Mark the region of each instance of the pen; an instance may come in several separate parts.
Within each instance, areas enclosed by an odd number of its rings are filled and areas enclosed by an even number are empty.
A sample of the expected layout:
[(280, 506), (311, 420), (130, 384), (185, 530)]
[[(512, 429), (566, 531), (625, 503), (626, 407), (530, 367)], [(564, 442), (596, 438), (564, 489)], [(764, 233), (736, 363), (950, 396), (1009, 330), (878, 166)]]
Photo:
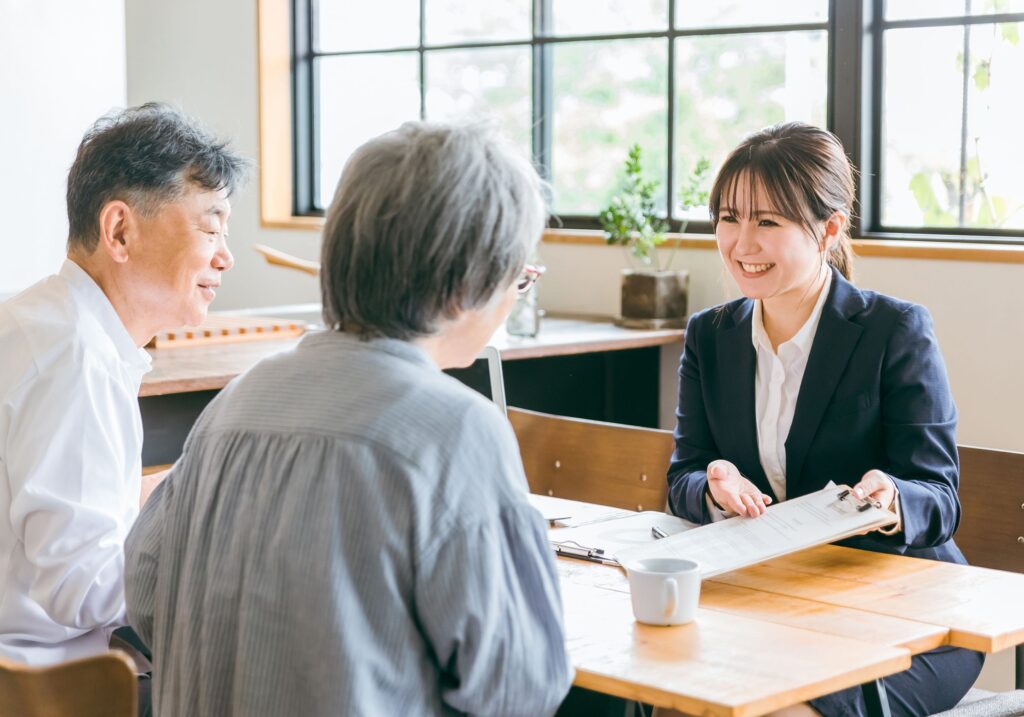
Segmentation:
[(863, 512), (873, 507), (877, 509), (881, 509), (881, 503), (867, 498), (860, 499), (853, 495), (851, 489), (845, 489), (838, 494), (838, 500), (845, 500), (848, 496), (859, 502), (858, 503), (857, 508), (858, 512)]
[(573, 541), (565, 541), (575, 545), (567, 545), (564, 543), (553, 543), (554, 551), (560, 556), (600, 563), (611, 565), (618, 565), (618, 562), (613, 558), (606, 555), (604, 549), (596, 549), (586, 548)]
[(656, 526), (652, 526), (651, 531), (652, 537), (657, 540), (668, 537), (668, 534)]

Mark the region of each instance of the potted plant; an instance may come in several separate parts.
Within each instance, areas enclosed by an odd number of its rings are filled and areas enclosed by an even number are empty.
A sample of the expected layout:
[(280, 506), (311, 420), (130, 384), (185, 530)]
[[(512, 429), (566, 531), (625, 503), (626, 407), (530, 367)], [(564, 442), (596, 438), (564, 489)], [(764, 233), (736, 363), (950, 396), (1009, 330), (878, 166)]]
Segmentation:
[[(655, 197), (659, 186), (657, 181), (644, 179), (641, 147), (635, 143), (629, 150), (625, 166), (625, 177), (621, 191), (613, 197), (600, 216), (606, 243), (623, 246), (633, 267), (622, 271), (620, 325), (635, 328), (674, 328), (684, 326), (687, 314), (688, 271), (671, 269), (678, 243), (673, 249), (663, 267), (657, 249), (665, 240), (668, 222), (656, 213)], [(710, 168), (709, 162), (701, 157), (692, 173), (684, 179), (679, 197), (681, 208), (685, 210), (706, 203), (708, 194), (704, 187)], [(685, 220), (680, 231), (686, 230)]]

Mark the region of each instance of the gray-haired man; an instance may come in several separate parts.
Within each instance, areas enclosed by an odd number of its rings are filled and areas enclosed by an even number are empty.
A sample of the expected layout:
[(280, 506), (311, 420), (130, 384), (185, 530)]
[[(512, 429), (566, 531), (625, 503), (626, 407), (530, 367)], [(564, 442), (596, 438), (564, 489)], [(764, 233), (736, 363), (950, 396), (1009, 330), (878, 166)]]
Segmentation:
[(0, 305), (0, 580), (5, 595), (0, 603), (0, 658), (41, 666), (106, 651), (110, 631), (125, 623), (123, 584), (123, 542), (139, 511), (142, 430), (137, 399), (140, 382), (150, 363), (142, 347), (156, 331), (201, 321), (232, 258), (226, 246), (230, 193), (243, 177), (247, 163), (171, 107), (151, 103), (102, 118), (85, 134), (68, 177), (67, 206), (69, 221), (68, 258), (59, 272)]

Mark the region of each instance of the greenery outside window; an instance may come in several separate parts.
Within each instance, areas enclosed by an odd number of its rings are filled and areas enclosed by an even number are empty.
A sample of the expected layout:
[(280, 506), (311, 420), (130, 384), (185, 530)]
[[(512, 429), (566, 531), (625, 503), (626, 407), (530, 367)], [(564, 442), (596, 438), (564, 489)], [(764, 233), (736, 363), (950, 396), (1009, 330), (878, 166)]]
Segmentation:
[(801, 120), (830, 128), (840, 136), (861, 173), (856, 236), (1020, 242), (1024, 232), (1024, 185), (1015, 179), (1013, 160), (1022, 155), (1012, 81), (1024, 71), (1024, 46), (1019, 42), (1024, 0), (735, 0), (491, 0), (468, 7), (464, 0), (379, 0), (369, 5), (341, 0), (292, 0), (294, 214), (322, 215), (347, 156), (360, 143), (409, 119), (459, 120), (489, 117), (528, 152), (554, 188), (555, 225), (598, 229), (597, 213), (616, 189), (618, 168), (630, 145), (641, 145), (651, 177), (661, 183), (656, 205), (675, 230), (684, 219), (690, 231), (708, 231), (706, 208), (682, 211), (678, 197), (679, 182), (703, 155), (715, 169), (745, 134), (780, 121)]

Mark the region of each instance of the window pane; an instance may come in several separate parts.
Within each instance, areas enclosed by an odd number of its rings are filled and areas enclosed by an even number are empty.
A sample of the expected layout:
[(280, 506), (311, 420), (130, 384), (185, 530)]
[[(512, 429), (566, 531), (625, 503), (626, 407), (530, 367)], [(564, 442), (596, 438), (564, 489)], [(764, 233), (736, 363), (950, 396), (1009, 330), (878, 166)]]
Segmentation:
[(484, 117), (493, 118), (504, 133), (529, 153), (531, 136), (531, 51), (529, 47), (504, 47), (488, 49), (435, 51), (426, 55), (426, 115), (429, 120), (460, 121)]
[(403, 122), (419, 119), (418, 53), (410, 52), (393, 54), (332, 57), (319, 59), (320, 206), (326, 207), (331, 200), (343, 166), (353, 150), (370, 138), (397, 127)]
[[(981, 15), (997, 13), (1024, 12), (1024, 0), (972, 0), (968, 3), (963, 0), (886, 0), (885, 16), (887, 20), (899, 20), (970, 15)], [(969, 3), (971, 10), (966, 9)]]
[[(827, 82), (827, 32), (809, 31), (681, 38), (676, 40), (677, 71), (675, 187), (691, 171), (701, 156), (708, 157), (714, 174), (728, 154), (745, 136), (766, 126), (785, 121), (799, 120), (823, 127), (826, 121)], [(677, 211), (675, 215), (694, 219), (707, 219), (706, 206), (684, 214)]]
[(553, 48), (554, 113), (552, 165), (556, 212), (564, 214), (596, 214), (618, 188), (623, 163), (630, 145), (638, 142), (643, 149), (648, 177), (661, 181), (663, 192), (666, 173), (667, 120), (667, 46), (665, 41), (644, 39), (558, 44)]
[(1020, 162), (1024, 154), (1024, 141), (1021, 134), (1020, 111), (1020, 78), (1024, 76), (1024, 47), (1019, 43), (1024, 23), (1009, 23), (996, 25), (975, 25), (970, 30), (971, 62), (968, 89), (967, 159), (966, 167), (964, 225), (981, 228), (1024, 229), (1024, 187), (1020, 180)]
[(317, 20), (314, 24), (316, 31), (316, 49), (328, 52), (417, 46), (419, 41), (419, 0), (375, 0), (365, 3), (355, 3), (344, 0), (319, 0), (316, 7)]
[(688, 28), (771, 25), (816, 22), (826, 22), (828, 18), (828, 0), (778, 0), (772, 3), (761, 0), (676, 0), (676, 26), (681, 29)]
[[(919, 228), (963, 227), (1024, 229), (1024, 190), (1019, 181), (1019, 158), (1024, 152), (1019, 130), (1019, 91), (1017, 79), (1024, 70), (1024, 49), (1019, 42), (1020, 24), (974, 26), (970, 33), (970, 56), (966, 161), (961, 168), (961, 147), (964, 49), (962, 28), (918, 28), (887, 31), (883, 119), (882, 198), (881, 218), (883, 226)], [(921, 82), (920, 67), (929, 67), (928, 82)]]
[(552, 7), (554, 34), (559, 35), (581, 35), (605, 33), (612, 33), (616, 34), (649, 31), (666, 30), (668, 25), (668, 0), (551, 0)]
[(426, 43), (431, 44), (451, 44), (455, 43), (518, 40), (530, 39), (532, 32), (532, 2), (528, 0), (490, 0), (477, 4), (468, 12), (465, 0), (426, 0)]

